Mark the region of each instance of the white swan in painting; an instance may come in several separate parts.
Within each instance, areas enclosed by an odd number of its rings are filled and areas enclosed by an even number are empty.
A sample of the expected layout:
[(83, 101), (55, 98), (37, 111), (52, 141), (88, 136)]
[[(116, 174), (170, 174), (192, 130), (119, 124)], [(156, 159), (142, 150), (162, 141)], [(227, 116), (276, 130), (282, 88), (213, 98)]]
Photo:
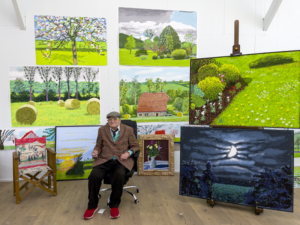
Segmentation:
[(235, 156), (237, 154), (237, 150), (233, 145), (231, 149), (231, 150), (228, 155), (229, 158), (230, 156), (230, 158)]

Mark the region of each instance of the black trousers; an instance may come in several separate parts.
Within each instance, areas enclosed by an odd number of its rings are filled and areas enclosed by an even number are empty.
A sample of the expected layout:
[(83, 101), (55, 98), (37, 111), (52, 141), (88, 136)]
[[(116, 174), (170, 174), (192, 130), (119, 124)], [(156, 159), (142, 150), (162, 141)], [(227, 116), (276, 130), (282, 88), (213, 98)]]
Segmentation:
[(110, 178), (112, 189), (111, 195), (110, 196), (110, 200), (109, 207), (112, 208), (118, 207), (121, 201), (121, 197), (123, 192), (123, 188), (125, 180), (125, 175), (128, 170), (117, 160), (110, 160), (105, 163), (94, 167), (93, 168), (90, 175), (88, 179), (88, 186), (89, 192), (88, 199), (89, 197), (88, 209), (93, 209), (97, 207), (98, 203), (98, 196), (100, 189), (102, 181), (108, 172), (109, 174), (110, 172)]

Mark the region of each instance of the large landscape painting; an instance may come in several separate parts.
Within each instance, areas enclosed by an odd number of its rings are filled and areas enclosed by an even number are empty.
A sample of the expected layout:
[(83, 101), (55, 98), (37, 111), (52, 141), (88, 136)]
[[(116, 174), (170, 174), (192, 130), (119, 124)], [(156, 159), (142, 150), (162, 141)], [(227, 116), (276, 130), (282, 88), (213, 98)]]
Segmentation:
[(188, 67), (191, 59), (197, 55), (197, 12), (168, 10), (159, 10), (135, 8), (119, 8), (119, 49), (120, 65), (154, 66), (181, 66)]
[(180, 194), (193, 197), (208, 199), (212, 198), (217, 201), (244, 205), (249, 206), (255, 206), (258, 201), (258, 207), (291, 212), (293, 211), (294, 159), (293, 155), (294, 151), (294, 132), (289, 130), (234, 129), (230, 128), (212, 128), (190, 127), (182, 127), (181, 134), (180, 178)]
[(300, 69), (299, 65), (300, 57), (299, 51), (283, 52), (260, 54), (247, 55), (232, 57), (225, 57), (207, 58), (191, 60), (190, 75), (191, 86), (190, 91), (190, 124), (203, 125), (253, 126), (270, 127), (299, 128), (299, 117), (300, 113), (299, 109)]

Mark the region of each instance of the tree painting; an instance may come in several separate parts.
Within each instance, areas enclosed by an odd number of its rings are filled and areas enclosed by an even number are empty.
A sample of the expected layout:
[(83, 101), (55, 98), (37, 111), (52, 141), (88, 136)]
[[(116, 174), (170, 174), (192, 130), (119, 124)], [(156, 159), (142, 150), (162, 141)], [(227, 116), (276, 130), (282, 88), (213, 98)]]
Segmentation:
[(165, 66), (188, 67), (190, 64), (190, 59), (196, 57), (197, 49), (197, 12), (169, 10), (158, 10), (135, 8), (119, 8), (119, 51), (120, 65), (151, 66)]
[(254, 54), (235, 57), (220, 57), (196, 59), (191, 59), (190, 76), (190, 98), (191, 100), (189, 105), (190, 115), (190, 124), (197, 125), (214, 125), (237, 126), (271, 127), (286, 128), (299, 128), (300, 124), (299, 117), (300, 112), (299, 101), (300, 88), (299, 75), (299, 63), (300, 58), (299, 51), (293, 51), (291, 52), (276, 52), (260, 54)]
[(0, 150), (4, 150), (4, 142), (9, 139), (11, 138), (11, 141), (15, 142), (14, 141), (14, 131), (16, 130), (12, 129), (10, 130), (0, 130)]
[(119, 74), (120, 79), (119, 86), (119, 90), (120, 112), (123, 118), (129, 118), (138, 122), (181, 122), (188, 121), (189, 115), (189, 83), (188, 68), (168, 68), (162, 67), (154, 69), (150, 67), (120, 67)]
[(96, 125), (100, 123), (100, 81), (99, 68), (83, 67), (52, 67), (48, 66), (28, 67), (21, 66), (19, 67), (9, 67), (10, 83), (11, 119), (12, 123), (12, 127), (27, 127), (48, 126), (81, 125)]
[(39, 15), (34, 17), (35, 29), (36, 51), (37, 64), (42, 65), (106, 65), (106, 18), (73, 17), (59, 16)]
[(271, 209), (289, 212), (293, 212), (294, 159), (293, 154), (294, 148), (293, 144), (294, 138), (294, 131), (290, 130), (276, 130), (217, 128), (207, 128), (192, 126), (194, 127), (182, 126), (181, 131), (180, 179), (180, 195), (209, 199), (213, 198), (216, 201), (244, 205), (253, 207), (257, 206), (261, 208)]

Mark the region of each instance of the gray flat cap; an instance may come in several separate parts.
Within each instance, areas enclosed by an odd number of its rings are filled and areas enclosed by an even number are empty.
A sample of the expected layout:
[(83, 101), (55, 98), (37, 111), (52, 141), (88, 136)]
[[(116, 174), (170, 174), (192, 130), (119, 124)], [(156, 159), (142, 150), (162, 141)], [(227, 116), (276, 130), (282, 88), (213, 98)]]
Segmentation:
[(108, 118), (111, 117), (117, 117), (121, 118), (121, 114), (119, 112), (113, 111), (109, 113), (109, 115), (108, 113), (106, 117)]

